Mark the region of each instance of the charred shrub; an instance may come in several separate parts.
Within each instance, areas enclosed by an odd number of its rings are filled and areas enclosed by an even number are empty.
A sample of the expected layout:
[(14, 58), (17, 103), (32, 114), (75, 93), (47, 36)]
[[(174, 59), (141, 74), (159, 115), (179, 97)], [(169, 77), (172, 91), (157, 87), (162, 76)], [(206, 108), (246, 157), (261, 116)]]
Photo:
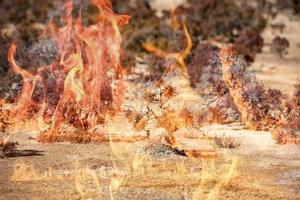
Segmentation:
[(255, 31), (242, 31), (236, 39), (235, 37), (234, 45), (239, 54), (244, 55), (245, 59), (249, 62), (253, 62), (256, 54), (261, 52), (264, 44), (264, 41), (259, 32)]
[(0, 140), (0, 158), (4, 158), (12, 154), (16, 149), (16, 145), (17, 147), (18, 143), (10, 141), (9, 140), (6, 136), (6, 139), (5, 137), (1, 137)]

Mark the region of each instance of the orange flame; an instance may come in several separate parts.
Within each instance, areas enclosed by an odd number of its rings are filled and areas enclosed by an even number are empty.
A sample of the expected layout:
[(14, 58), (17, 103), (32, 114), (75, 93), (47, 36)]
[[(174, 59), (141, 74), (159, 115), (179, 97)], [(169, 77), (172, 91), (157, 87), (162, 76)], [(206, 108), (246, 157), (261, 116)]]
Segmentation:
[[(173, 53), (166, 52), (156, 47), (153, 43), (149, 42), (144, 43), (143, 46), (144, 49), (149, 52), (152, 53), (159, 58), (166, 59), (172, 59), (176, 60), (177, 63), (179, 68), (181, 71), (182, 75), (187, 77), (188, 75), (187, 67), (185, 61), (185, 60), (191, 51), (193, 43), (190, 35), (185, 23), (184, 22), (182, 26), (183, 28), (184, 35), (186, 39), (186, 41), (185, 46), (183, 50), (179, 52)], [(175, 31), (178, 27), (178, 23), (176, 20), (176, 25), (174, 25), (174, 18), (172, 27)]]
[[(63, 123), (67, 121), (76, 127), (85, 128), (89, 128), (99, 121), (103, 120), (103, 114), (110, 100), (111, 93), (111, 86), (107, 84), (109, 79), (107, 73), (109, 69), (114, 69), (118, 76), (122, 71), (120, 60), (122, 38), (119, 31), (118, 26), (128, 23), (130, 17), (125, 15), (117, 15), (112, 10), (112, 3), (108, 0), (90, 0), (99, 10), (98, 23), (87, 28), (82, 25), (80, 16), (77, 20), (73, 20), (72, 16), (73, 4), (70, 2), (65, 5), (65, 18), (66, 25), (62, 27), (57, 27), (51, 19), (49, 26), (49, 34), (57, 44), (60, 60), (48, 66), (40, 67), (35, 76), (18, 66), (14, 58), (16, 51), (16, 45), (12, 44), (8, 54), (8, 59), (14, 72), (21, 75), (23, 79), (23, 88), (18, 100), (18, 106), (17, 111), (19, 116), (26, 118), (32, 117), (37, 114), (41, 115), (44, 121), (52, 124), (52, 130), (57, 131)], [(19, 111), (23, 111), (20, 116)]]

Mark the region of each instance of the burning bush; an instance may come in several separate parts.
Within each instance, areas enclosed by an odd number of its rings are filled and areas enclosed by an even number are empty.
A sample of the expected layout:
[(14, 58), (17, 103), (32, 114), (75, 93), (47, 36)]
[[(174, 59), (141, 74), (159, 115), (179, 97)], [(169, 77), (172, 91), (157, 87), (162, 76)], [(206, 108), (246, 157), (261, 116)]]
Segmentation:
[[(119, 26), (124, 25), (129, 22), (129, 17), (125, 15), (118, 15), (112, 11), (112, 3), (108, 0), (92, 0), (93, 5), (97, 7), (99, 11), (97, 24), (84, 27), (80, 15), (75, 21), (72, 17), (73, 6), (71, 2), (65, 4), (65, 13), (62, 19), (62, 26), (58, 26), (51, 20), (44, 36), (53, 40), (57, 49), (58, 56), (52, 64), (40, 67), (36, 73), (32, 73), (19, 66), (17, 61), (15, 61), (16, 45), (12, 44), (8, 53), (8, 60), (13, 71), (21, 76), (23, 80), (23, 87), (18, 99), (16, 108), (12, 113), (13, 117), (24, 120), (35, 119), (46, 128), (46, 132), (38, 138), (43, 142), (65, 141), (80, 142), (100, 141), (108, 139), (91, 132), (96, 125), (103, 124), (108, 113), (114, 114), (121, 111), (124, 97), (125, 84), (121, 78), (124, 71), (121, 65), (121, 45), (122, 41)], [(279, 91), (270, 89), (266, 90), (263, 84), (256, 80), (255, 76), (246, 70), (247, 64), (244, 59), (236, 55), (233, 49), (228, 49), (216, 47), (210, 44), (201, 44), (195, 49), (189, 68), (185, 63), (192, 49), (192, 37), (183, 21), (182, 27), (182, 35), (186, 38), (183, 49), (169, 53), (148, 40), (142, 44), (144, 49), (160, 58), (171, 60), (175, 63), (173, 68), (180, 68), (181, 79), (189, 74), (191, 83), (209, 102), (206, 109), (198, 117), (197, 123), (227, 123), (236, 121), (240, 118), (246, 127), (258, 130), (272, 130), (278, 139), (288, 135), (297, 138), (297, 131), (293, 133), (299, 125), (299, 88), (293, 100)], [(154, 92), (144, 95), (149, 102), (157, 104), (164, 111), (164, 115), (159, 117), (154, 116), (159, 126), (165, 128), (169, 134), (166, 138), (170, 144), (175, 143), (172, 133), (177, 129), (190, 123), (195, 123), (195, 116), (187, 110), (181, 112), (163, 107), (170, 98), (175, 96), (176, 90), (171, 84), (165, 85), (162, 78), (155, 81)], [(235, 41), (235, 49), (247, 56), (251, 60), (255, 54), (261, 50), (263, 41), (258, 32), (246, 30), (239, 34)], [(133, 123), (136, 130), (144, 130), (151, 116), (141, 116), (139, 112), (133, 112), (126, 117)], [(223, 1), (219, 4), (215, 1), (210, 0), (200, 7), (206, 12), (222, 5), (233, 12), (237, 11), (237, 6), (231, 1)], [(170, 20), (177, 23), (174, 27), (174, 35), (180, 26), (176, 16)], [(0, 128), (5, 129), (6, 125), (2, 121)], [(187, 12), (184, 7), (177, 12)], [(232, 29), (230, 25), (221, 29)], [(220, 34), (219, 29), (213, 36)], [(243, 14), (239, 12), (233, 18)], [(205, 27), (211, 24), (201, 24)], [(231, 36), (235, 33), (225, 33)], [(188, 24), (194, 20), (187, 20)], [(222, 18), (224, 14), (220, 9), (221, 14)], [(201, 33), (205, 35), (209, 33)]]
[(202, 113), (199, 118), (199, 123), (224, 123), (232, 121), (237, 121), (239, 117), (246, 127), (251, 129), (271, 131), (279, 143), (299, 143), (299, 128), (300, 124), (299, 117), (299, 83), (296, 87), (296, 90), (293, 98), (292, 98), (278, 90), (272, 89), (266, 89), (262, 82), (258, 81), (253, 73), (248, 70), (248, 65), (243, 57), (237, 53), (236, 47), (222, 48), (221, 49), (210, 44), (203, 44), (198, 46), (193, 56), (189, 71), (191, 84), (198, 90), (200, 94), (205, 95), (211, 101), (208, 105), (207, 110)]
[(271, 131), (279, 143), (299, 143), (300, 134), (299, 133), (300, 124), (299, 117), (299, 83), (296, 87), (296, 90), (293, 98), (292, 98), (278, 90), (272, 89), (266, 89), (263, 83), (257, 80), (254, 74), (248, 70), (248, 64), (242, 56), (237, 53), (236, 45), (229, 48), (221, 48), (215, 47), (210, 44), (203, 44), (198, 47), (193, 56), (189, 71), (191, 84), (196, 87), (200, 94), (205, 95), (209, 100), (212, 99), (208, 105), (207, 110), (202, 113), (199, 118), (199, 123), (224, 123), (232, 121), (236, 121), (240, 118), (244, 125), (248, 128), (256, 130), (260, 130)]
[[(278, 140), (279, 143), (287, 143), (291, 142), (295, 143), (299, 143), (299, 114), (297, 105), (288, 95), (284, 95), (281, 91), (272, 89), (266, 90), (264, 85), (256, 79), (254, 75), (245, 70), (246, 65), (243, 59), (237, 55), (233, 48), (222, 48), (221, 55), (223, 79), (226, 83), (235, 104), (241, 116), (242, 121), (246, 127), (256, 130), (270, 130)], [(296, 92), (297, 97), (298, 92)]]
[(128, 16), (115, 14), (112, 10), (112, 6), (109, 0), (94, 0), (90, 1), (99, 9), (98, 23), (85, 28), (81, 22), (81, 18), (74, 20), (72, 17), (73, 4), (70, 2), (65, 5), (65, 14), (62, 20), (65, 26), (57, 28), (52, 19), (48, 27), (48, 31), (45, 35), (52, 38), (56, 42), (60, 59), (48, 66), (40, 67), (36, 74), (33, 74), (20, 67), (14, 59), (16, 51), (16, 45), (12, 43), (8, 55), (8, 59), (14, 72), (21, 75), (23, 79), (23, 88), (18, 100), (17, 107), (14, 113), (19, 118), (26, 120), (30, 118), (41, 118), (45, 123), (50, 124), (50, 129), (49, 134), (58, 133), (64, 124), (68, 124), (82, 130), (91, 128), (96, 124), (103, 123), (106, 111), (111, 108), (113, 94), (111, 84), (111, 78), (107, 73), (114, 70), (115, 76), (120, 77), (122, 73), (120, 60), (121, 48), (121, 37), (118, 26), (126, 24), (130, 20)]

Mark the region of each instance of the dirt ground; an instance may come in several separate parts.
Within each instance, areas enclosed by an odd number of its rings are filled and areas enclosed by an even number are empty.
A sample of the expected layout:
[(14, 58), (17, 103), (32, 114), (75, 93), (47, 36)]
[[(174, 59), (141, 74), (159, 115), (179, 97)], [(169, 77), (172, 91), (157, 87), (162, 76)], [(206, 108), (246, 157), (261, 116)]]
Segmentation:
[[(162, 158), (153, 155), (145, 160), (141, 160), (143, 156), (142, 152), (137, 151), (135, 157), (139, 162), (135, 163), (131, 158), (132, 154), (127, 157), (120, 158), (115, 156), (111, 150), (110, 144), (91, 145), (81, 145), (59, 144), (42, 145), (28, 140), (28, 134), (22, 133), (15, 135), (14, 139), (20, 142), (19, 152), (24, 156), (1, 160), (1, 199), (110, 199), (109, 187), (113, 188), (113, 199), (208, 199), (295, 199), (299, 198), (299, 165), (299, 147), (291, 145), (287, 146), (277, 146), (268, 133), (256, 133), (223, 126), (207, 128), (210, 133), (230, 133), (241, 140), (241, 147), (236, 150), (220, 153), (229, 157), (227, 162), (223, 156), (213, 160), (199, 159), (192, 159), (165, 153)], [(232, 165), (233, 159), (237, 159), (236, 173), (224, 186), (219, 184), (219, 176), (214, 173), (225, 176), (228, 165)], [(115, 144), (131, 152), (131, 144)], [(119, 186), (110, 183), (112, 177), (121, 182)], [(128, 163), (128, 168), (122, 165)], [(259, 145), (257, 140), (262, 141)], [(32, 150), (37, 152), (28, 152)]]
[(241, 143), (240, 147), (234, 150), (219, 150), (218, 158), (210, 159), (189, 158), (177, 155), (158, 145), (156, 152), (148, 154), (144, 147), (146, 144), (141, 142), (133, 144), (125, 143), (118, 143), (114, 144), (106, 143), (96, 145), (54, 144), (40, 144), (28, 139), (28, 133), (18, 133), (12, 137), (20, 143), (17, 157), (1, 160), (1, 199), (107, 199), (111, 198), (117, 199), (226, 199), (296, 199), (300, 197), (299, 155), (300, 147), (296, 145), (289, 145), (281, 146), (276, 144), (269, 133), (263, 132), (246, 131), (238, 124), (224, 126), (216, 125), (203, 128), (208, 135), (222, 135), (231, 136)]
[[(231, 137), (240, 145), (234, 149), (224, 149), (214, 146), (208, 141), (204, 141), (203, 149), (209, 148), (217, 149), (217, 158), (192, 158), (180, 155), (153, 140), (142, 141), (133, 143), (72, 144), (66, 143), (42, 144), (29, 138), (37, 135), (33, 132), (22, 130), (13, 134), (11, 138), (19, 143), (17, 151), (14, 157), (0, 159), (0, 199), (123, 199), (235, 199), (300, 199), (300, 146), (291, 144), (285, 145), (277, 145), (270, 132), (246, 131), (240, 123), (225, 125), (211, 125), (202, 127), (201, 130), (205, 135), (213, 137)], [(257, 75), (258, 79), (262, 81), (269, 87), (276, 88), (291, 94), (294, 86), (300, 76), (300, 41), (298, 41), (300, 28), (300, 18), (283, 13), (279, 15), (273, 20), (268, 22), (268, 26), (262, 34), (266, 43), (270, 43), (273, 35), (284, 35), (290, 42), (289, 54), (283, 58), (270, 52), (269, 45), (265, 46), (262, 53), (258, 54), (251, 68)], [(189, 104), (196, 105), (198, 100), (196, 92), (186, 85), (182, 85), (184, 92), (175, 100), (179, 102), (188, 99)], [(285, 22), (286, 27), (282, 33), (270, 26), (276, 22)]]
[(286, 14), (279, 14), (276, 18), (271, 20), (268, 24), (280, 24), (284, 23), (286, 27), (283, 32), (275, 29), (269, 26), (263, 33), (263, 35), (265, 42), (270, 44), (272, 40), (274, 35), (285, 36), (290, 42), (290, 46), (288, 55), (283, 58), (278, 57), (277, 55), (270, 52), (270, 47), (266, 45), (264, 48), (263, 53), (257, 55), (255, 62), (253, 64), (253, 68), (256, 72), (257, 77), (261, 80), (267, 85), (273, 88), (279, 89), (288, 93), (291, 94), (293, 90), (295, 83), (299, 80), (300, 72), (299, 64), (300, 62), (300, 42), (298, 38), (298, 34), (300, 29), (299, 16), (289, 16)]

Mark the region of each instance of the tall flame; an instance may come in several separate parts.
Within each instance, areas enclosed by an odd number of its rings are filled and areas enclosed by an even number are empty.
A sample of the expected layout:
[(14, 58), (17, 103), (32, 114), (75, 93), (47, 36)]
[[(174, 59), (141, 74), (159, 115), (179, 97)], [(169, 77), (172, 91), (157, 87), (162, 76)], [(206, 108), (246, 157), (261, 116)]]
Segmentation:
[(99, 10), (98, 20), (97, 24), (87, 27), (83, 26), (81, 17), (75, 20), (72, 17), (73, 4), (70, 2), (65, 5), (65, 15), (64, 20), (66, 25), (62, 27), (56, 26), (52, 19), (49, 24), (48, 33), (54, 40), (58, 48), (60, 59), (49, 66), (40, 67), (36, 74), (32, 74), (21, 68), (14, 59), (16, 51), (16, 45), (12, 44), (9, 50), (8, 59), (14, 72), (21, 75), (23, 79), (23, 88), (18, 100), (18, 115), (24, 118), (29, 118), (34, 116), (40, 114), (44, 121), (52, 124), (52, 130), (57, 131), (64, 122), (72, 123), (75, 127), (84, 128), (88, 128), (92, 126), (103, 119), (103, 113), (112, 100), (112, 94), (107, 72), (112, 69), (118, 77), (123, 70), (120, 63), (121, 45), (122, 41), (118, 26), (127, 24), (131, 17), (124, 15), (118, 15), (112, 11), (112, 3), (108, 0), (90, 0)]

